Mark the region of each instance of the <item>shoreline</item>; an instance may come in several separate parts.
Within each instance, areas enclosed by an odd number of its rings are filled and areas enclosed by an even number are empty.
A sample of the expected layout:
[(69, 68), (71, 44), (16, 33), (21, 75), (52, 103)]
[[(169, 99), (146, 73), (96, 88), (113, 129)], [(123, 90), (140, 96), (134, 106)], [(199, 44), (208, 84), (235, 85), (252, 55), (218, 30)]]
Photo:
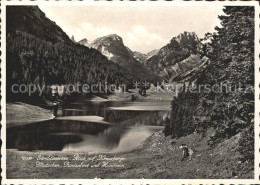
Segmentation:
[(28, 124), (32, 123), (45, 121), (50, 120), (55, 118), (51, 110), (49, 110), (42, 108), (38, 106), (27, 104), (22, 102), (18, 102), (8, 103), (7, 101), (6, 106), (6, 127), (9, 128), (15, 126)]
[[(154, 133), (149, 137), (140, 145), (136, 148), (130, 151), (115, 153), (96, 153), (51, 151), (20, 151), (13, 149), (7, 149), (6, 154), (7, 178), (22, 179), (51, 179), (53, 178), (62, 179), (66, 178), (71, 179), (86, 179), (101, 178), (108, 179), (143, 178), (148, 179), (152, 178), (157, 179), (210, 179), (219, 178), (223, 179), (240, 178), (246, 179), (253, 178), (253, 169), (245, 162), (241, 162), (239, 153), (237, 150), (240, 134), (228, 139), (212, 148), (208, 146), (207, 142), (211, 132), (210, 129), (204, 138), (196, 133), (177, 139), (172, 140), (169, 136), (165, 138), (162, 130)], [(7, 103), (7, 128), (13, 126), (25, 124), (39, 121), (43, 118), (49, 117), (49, 119), (54, 119), (53, 114), (48, 110), (35, 106), (17, 102), (18, 103)], [(181, 161), (182, 153), (179, 148), (183, 142), (194, 150), (194, 156), (192, 161)], [(36, 160), (39, 155), (45, 156), (64, 157), (68, 159), (67, 161), (43, 160)], [(120, 163), (111, 163), (112, 158), (124, 158)], [(107, 158), (105, 161), (97, 158), (101, 155)], [(79, 154), (78, 160), (72, 160), (73, 156)], [(85, 156), (88, 160), (81, 159), (81, 155)], [(11, 121), (17, 121), (12, 124)]]
[(172, 100), (174, 95), (177, 95), (174, 93), (168, 93), (158, 92), (156, 87), (150, 87), (146, 92), (146, 96), (141, 96), (138, 91), (138, 89), (129, 89), (129, 92), (116, 92), (105, 97), (97, 96), (96, 95), (92, 97), (90, 101), (98, 101), (96, 102), (103, 101), (124, 101), (128, 100), (131, 101), (131, 96), (134, 95), (137, 101), (140, 100), (146, 100), (165, 101), (170, 101)]
[[(7, 150), (7, 177), (16, 179), (23, 178), (27, 179), (34, 178), (40, 179), (43, 178), (50, 179), (55, 178), (60, 179), (64, 178), (71, 179), (90, 179), (99, 178), (106, 179), (143, 178), (148, 179), (152, 178), (157, 179), (205, 179), (224, 178), (228, 179), (235, 178), (242, 178), (246, 179), (253, 178), (253, 170), (248, 168), (247, 164), (239, 161), (239, 155), (236, 149), (240, 135), (235, 136), (213, 148), (208, 147), (207, 142), (207, 138), (195, 133), (175, 140), (173, 140), (169, 137), (165, 137), (162, 130), (155, 133), (143, 142), (140, 146), (133, 150), (114, 154), (101, 153), (91, 154), (81, 152), (75, 153), (71, 152), (49, 151), (32, 151), (34, 152), (12, 150), (12, 149)], [(194, 158), (190, 161), (181, 161), (182, 153), (178, 147), (184, 142), (194, 150)], [(62, 158), (69, 160), (36, 160), (40, 156)], [(30, 160), (23, 160), (22, 158), (33, 158)], [(118, 159), (121, 159), (121, 162), (117, 161)], [(174, 145), (170, 143), (174, 141)], [(76, 156), (77, 159), (72, 159)]]

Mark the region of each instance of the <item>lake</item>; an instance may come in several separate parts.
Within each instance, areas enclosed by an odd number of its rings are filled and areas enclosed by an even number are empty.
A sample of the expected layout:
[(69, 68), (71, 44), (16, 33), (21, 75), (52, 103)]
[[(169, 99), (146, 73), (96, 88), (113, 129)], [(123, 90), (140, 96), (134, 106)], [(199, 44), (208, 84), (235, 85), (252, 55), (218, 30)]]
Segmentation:
[(24, 125), (12, 127), (7, 129), (7, 149), (17, 149), (23, 151), (33, 151), (38, 150), (79, 152), (98, 153), (114, 153), (128, 151), (137, 147), (150, 136), (155, 132), (163, 129), (163, 118), (167, 113), (169, 109), (170, 101), (140, 100), (134, 102), (126, 101), (91, 101), (81, 98), (81, 99), (70, 104), (58, 107), (58, 115), (56, 119)]

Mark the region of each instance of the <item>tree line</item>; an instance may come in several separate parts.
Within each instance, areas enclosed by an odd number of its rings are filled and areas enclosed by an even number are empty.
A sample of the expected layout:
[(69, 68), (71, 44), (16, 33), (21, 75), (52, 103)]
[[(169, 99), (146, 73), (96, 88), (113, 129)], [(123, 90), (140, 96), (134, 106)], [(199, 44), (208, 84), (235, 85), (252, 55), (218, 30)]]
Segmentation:
[(73, 84), (77, 83), (88, 84), (90, 85), (100, 83), (114, 84), (118, 85), (123, 83), (131, 87), (132, 82), (139, 79), (134, 76), (118, 65), (110, 61), (97, 50), (76, 44), (70, 44), (66, 42), (55, 42), (55, 43), (41, 39), (31, 34), (20, 31), (16, 31), (7, 33), (7, 90), (11, 90), (10, 86), (13, 84), (33, 84), (43, 86), (43, 85), (60, 84)]
[(210, 128), (214, 128), (214, 132), (211, 136), (208, 142), (209, 146), (214, 146), (220, 142), (237, 134), (241, 133), (238, 150), (241, 155), (241, 161), (247, 161), (250, 167), (253, 168), (254, 154), (254, 109), (255, 105), (254, 98), (254, 24), (254, 7), (246, 6), (228, 6), (223, 9), (225, 15), (219, 16), (221, 26), (215, 28), (216, 32), (206, 34), (204, 40), (207, 41), (202, 47), (201, 55), (208, 57), (211, 62), (208, 65), (199, 75), (195, 82), (197, 84), (207, 84), (212, 85), (222, 83), (231, 84), (231, 90), (236, 90), (238, 83), (242, 84), (239, 91), (231, 93), (217, 93), (211, 92), (207, 93), (203, 92), (198, 93), (184, 92), (180, 93), (178, 97), (173, 99), (170, 118), (165, 121), (165, 135), (170, 135), (174, 138), (176, 138), (190, 134), (195, 131), (204, 134)]

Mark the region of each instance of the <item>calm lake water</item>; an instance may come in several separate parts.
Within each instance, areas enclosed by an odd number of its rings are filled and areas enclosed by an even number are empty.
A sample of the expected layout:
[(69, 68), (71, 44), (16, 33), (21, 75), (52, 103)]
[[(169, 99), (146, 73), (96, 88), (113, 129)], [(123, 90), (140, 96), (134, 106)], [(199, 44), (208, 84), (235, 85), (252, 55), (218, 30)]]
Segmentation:
[(26, 151), (40, 150), (61, 151), (71, 151), (95, 153), (101, 152), (104, 153), (110, 153), (128, 151), (137, 147), (146, 139), (156, 131), (163, 129), (163, 116), (168, 112), (170, 101), (138, 101), (134, 102), (126, 101), (116, 101), (94, 102), (80, 99), (81, 100), (65, 106), (59, 107), (57, 119), (14, 127), (7, 129), (7, 149), (16, 149)]

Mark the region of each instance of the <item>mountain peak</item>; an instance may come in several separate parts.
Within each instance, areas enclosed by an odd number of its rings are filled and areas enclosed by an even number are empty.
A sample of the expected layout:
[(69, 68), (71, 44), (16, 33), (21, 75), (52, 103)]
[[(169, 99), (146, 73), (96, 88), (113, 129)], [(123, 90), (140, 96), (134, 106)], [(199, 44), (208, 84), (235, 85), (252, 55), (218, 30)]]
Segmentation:
[(115, 45), (125, 47), (123, 43), (123, 39), (119, 36), (115, 34), (111, 34), (106, 36), (105, 36), (95, 39), (92, 43), (91, 41), (90, 47), (97, 48), (100, 46), (102, 46), (107, 47), (111, 45)]
[(173, 40), (174, 40), (178, 42), (180, 45), (185, 39), (185, 41), (189, 40), (190, 41), (192, 40), (198, 42), (199, 40), (195, 32), (190, 32), (184, 31), (185, 32), (180, 34), (176, 37), (173, 37), (172, 41)]
[(116, 34), (110, 34), (108, 35), (100, 38), (103, 39), (101, 38), (106, 39), (110, 39), (111, 41), (118, 42), (122, 43), (123, 41), (123, 39), (119, 36)]
[(106, 36), (109, 37), (119, 39), (123, 39), (121, 37), (116, 34), (110, 34)]
[(198, 36), (197, 36), (195, 32), (190, 32), (184, 31), (184, 32), (175, 37), (172, 38), (170, 42), (172, 43), (176, 43), (176, 42), (182, 47), (193, 46), (191, 47), (196, 48), (196, 46), (199, 42)]
[(168, 44), (160, 49), (154, 56), (149, 58), (144, 64), (146, 66), (150, 69), (157, 74), (170, 80), (174, 79), (177, 76), (195, 68), (199, 66), (201, 62), (198, 52), (200, 47), (200, 42), (195, 32), (189, 32), (185, 31), (177, 36), (172, 38)]

